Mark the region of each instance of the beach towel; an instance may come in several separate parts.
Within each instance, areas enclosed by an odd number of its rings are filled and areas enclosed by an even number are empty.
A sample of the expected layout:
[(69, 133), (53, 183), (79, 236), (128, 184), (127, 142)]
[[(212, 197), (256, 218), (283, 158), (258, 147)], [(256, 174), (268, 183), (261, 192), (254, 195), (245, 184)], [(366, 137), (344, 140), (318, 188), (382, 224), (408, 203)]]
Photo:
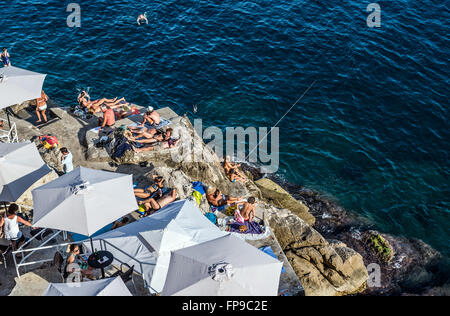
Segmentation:
[(204, 195), (206, 193), (204, 187), (203, 183), (199, 181), (197, 182), (192, 182), (192, 184), (193, 190), (197, 191), (202, 195)]
[(203, 195), (198, 191), (194, 190), (194, 192), (192, 194), (199, 206), (200, 206), (202, 198), (203, 198)]
[[(245, 234), (263, 234), (264, 232), (260, 225), (257, 223), (253, 221), (253, 222), (246, 221), (243, 223), (235, 222), (231, 224), (230, 225), (230, 232), (240, 233)], [(248, 228), (244, 231), (243, 231), (241, 226), (245, 226)]]

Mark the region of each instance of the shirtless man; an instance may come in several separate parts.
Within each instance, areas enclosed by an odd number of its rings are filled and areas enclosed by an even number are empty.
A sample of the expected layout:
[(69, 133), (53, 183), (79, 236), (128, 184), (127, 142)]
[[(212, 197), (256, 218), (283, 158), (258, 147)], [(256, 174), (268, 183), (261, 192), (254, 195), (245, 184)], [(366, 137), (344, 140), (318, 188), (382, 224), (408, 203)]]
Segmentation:
[(172, 191), (168, 194), (165, 196), (161, 196), (161, 194), (159, 199), (157, 199), (151, 198), (143, 201), (142, 204), (143, 204), (146, 211), (146, 214), (150, 215), (162, 208), (175, 201), (177, 192), (176, 189), (172, 189)]
[(161, 122), (161, 118), (159, 114), (155, 111), (153, 107), (149, 106), (147, 109), (147, 111), (143, 116), (143, 120), (141, 124), (136, 127), (129, 127), (130, 130), (134, 133), (140, 135), (146, 135), (147, 138), (153, 137), (157, 132), (156, 128)]
[(252, 222), (255, 216), (256, 199), (253, 197), (251, 197), (247, 199), (247, 202), (239, 202), (235, 204), (238, 205), (243, 205), (243, 209), (239, 211), (244, 220), (247, 221)]
[(145, 21), (146, 23), (147, 24), (148, 24), (148, 20), (145, 13), (144, 14), (140, 14), (137, 19), (137, 22), (139, 26), (140, 24), (140, 23)]
[(221, 191), (212, 187), (208, 187), (206, 196), (209, 203), (214, 206), (219, 207), (230, 204), (236, 203), (243, 198), (238, 197), (236, 198), (231, 196), (227, 196), (221, 193)]

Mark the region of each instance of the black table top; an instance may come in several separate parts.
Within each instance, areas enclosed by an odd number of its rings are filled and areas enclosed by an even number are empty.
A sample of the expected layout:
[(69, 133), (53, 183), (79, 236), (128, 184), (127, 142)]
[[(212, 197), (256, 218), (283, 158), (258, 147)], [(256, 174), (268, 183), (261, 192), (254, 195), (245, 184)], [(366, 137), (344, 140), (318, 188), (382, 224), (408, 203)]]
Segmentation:
[[(104, 268), (108, 266), (113, 262), (114, 259), (113, 254), (107, 251), (98, 251), (98, 255), (99, 260), (96, 259), (94, 254), (91, 254), (88, 259), (88, 265), (94, 268)], [(98, 262), (100, 261), (98, 260), (102, 261), (105, 256), (108, 259), (104, 262)]]

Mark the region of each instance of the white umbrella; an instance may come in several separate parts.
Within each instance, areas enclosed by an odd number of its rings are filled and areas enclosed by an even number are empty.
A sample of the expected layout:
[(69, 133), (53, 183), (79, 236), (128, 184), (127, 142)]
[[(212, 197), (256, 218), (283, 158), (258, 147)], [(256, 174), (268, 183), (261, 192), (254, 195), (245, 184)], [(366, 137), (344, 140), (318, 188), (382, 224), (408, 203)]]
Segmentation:
[(0, 201), (14, 202), (28, 189), (37, 181), (50, 172), (51, 170), (42, 159), (35, 144), (28, 141), (29, 142), (17, 143), (0, 143)]
[(101, 280), (85, 282), (75, 283), (64, 283), (60, 284), (50, 283), (48, 287), (42, 296), (132, 296), (132, 295), (120, 277), (110, 278)]
[(168, 273), (162, 295), (185, 296), (276, 296), (278, 292), (282, 263), (240, 239), (231, 235), (223, 237), (194, 246), (178, 250), (172, 252)]
[(39, 98), (41, 95), (42, 88), (46, 75), (30, 71), (15, 67), (5, 67), (0, 69), (0, 109), (1, 109), (30, 100)]
[[(186, 200), (174, 202), (148, 217), (133, 223), (95, 237), (96, 243), (102, 240), (107, 242), (104, 246), (118, 261), (127, 263), (131, 266), (136, 265), (135, 271), (144, 275), (147, 281), (151, 280), (150, 291), (156, 293), (162, 292), (170, 260), (170, 251), (191, 246), (227, 235), (205, 217), (193, 202)], [(137, 261), (145, 263), (141, 266), (136, 264)]]
[(106, 225), (131, 212), (138, 208), (133, 191), (132, 176), (80, 167), (57, 179), (33, 190), (32, 194), (34, 203), (34, 216), (33, 225), (37, 227), (50, 228), (72, 232), (84, 235), (91, 236)]

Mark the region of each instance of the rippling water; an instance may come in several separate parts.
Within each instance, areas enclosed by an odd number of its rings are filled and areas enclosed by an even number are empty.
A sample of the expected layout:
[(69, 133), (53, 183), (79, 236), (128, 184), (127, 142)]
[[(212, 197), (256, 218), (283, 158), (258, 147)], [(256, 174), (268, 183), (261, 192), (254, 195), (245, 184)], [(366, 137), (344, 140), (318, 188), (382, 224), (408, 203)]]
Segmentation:
[[(141, 105), (170, 106), (180, 113), (188, 112), (191, 117), (203, 117), (204, 125), (227, 126), (273, 126), (315, 79), (315, 84), (302, 100), (281, 123), (281, 167), (279, 173), (287, 180), (325, 192), (348, 209), (365, 215), (384, 231), (422, 239), (446, 254), (450, 254), (449, 110), (448, 106), (449, 12), (446, 2), (426, 0), (417, 2), (403, 0), (379, 1), (382, 11), (381, 29), (371, 29), (366, 26), (366, 6), (371, 1), (261, 1), (239, 1), (235, 0), (195, 1), (78, 1), (82, 10), (82, 26), (78, 30), (66, 27), (66, 6), (70, 1), (2, 1), (0, 24), (2, 34), (0, 45), (9, 47), (14, 65), (49, 74), (45, 84), (46, 92), (63, 105), (72, 105), (78, 88), (89, 87), (94, 98), (121, 96)], [(140, 12), (147, 12), (149, 25), (138, 27), (135, 20)], [(195, 103), (200, 111), (195, 116), (191, 111)]]

